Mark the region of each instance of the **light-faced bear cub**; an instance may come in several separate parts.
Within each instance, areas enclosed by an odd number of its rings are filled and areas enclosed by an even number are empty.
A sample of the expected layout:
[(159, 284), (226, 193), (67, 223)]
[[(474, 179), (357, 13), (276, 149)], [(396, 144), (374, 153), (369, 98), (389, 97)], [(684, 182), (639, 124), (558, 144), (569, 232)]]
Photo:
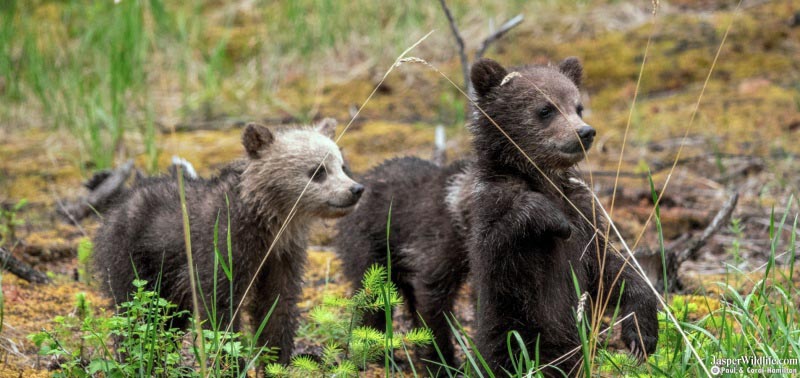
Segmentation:
[[(594, 218), (592, 195), (581, 181), (574, 165), (583, 159), (595, 136), (595, 130), (583, 122), (579, 90), (583, 67), (576, 58), (566, 59), (557, 66), (522, 66), (509, 71), (490, 59), (477, 60), (470, 71), (477, 104), (486, 114), (475, 108), (470, 124), (475, 158), (440, 169), (419, 159), (406, 158), (386, 162), (368, 173), (363, 180), (368, 189), (358, 210), (340, 220), (337, 249), (353, 282), (372, 262), (385, 262), (386, 248), (390, 248), (394, 280), (411, 306), (432, 329), (447, 364), (453, 364), (453, 349), (444, 315), (452, 312), (454, 295), (469, 273), (479, 301), (474, 339), (483, 357), (494, 371), (512, 368), (506, 342), (508, 331), (518, 331), (532, 354), (538, 342), (540, 363), (548, 364), (580, 345), (574, 313), (579, 301), (573, 282), (573, 271), (582, 293), (589, 293), (593, 302), (606, 299), (612, 308), (620, 302), (620, 317), (636, 313), (622, 323), (622, 338), (638, 358), (654, 351), (657, 340), (657, 302), (643, 280), (609, 246), (607, 255), (604, 236), (594, 230), (604, 230), (604, 220)], [(580, 352), (559, 361), (556, 368), (544, 369), (545, 375), (575, 374)], [(386, 246), (386, 219), (390, 202), (392, 206), (390, 240)], [(430, 350), (424, 357), (439, 360)], [(485, 115), (501, 126), (502, 133)]]
[[(309, 226), (315, 219), (340, 217), (353, 211), (364, 188), (350, 178), (339, 148), (332, 140), (336, 122), (326, 118), (315, 128), (307, 127), (272, 130), (260, 125), (250, 124), (244, 129), (242, 142), (246, 151), (246, 158), (233, 162), (212, 179), (186, 179), (185, 188), (195, 269), (206, 306), (201, 306), (201, 315), (208, 320), (204, 308), (214, 306), (222, 328), (230, 323), (231, 306), (237, 306), (267, 251), (275, 244), (248, 295), (246, 311), (255, 325), (259, 325), (277, 299), (277, 304), (257, 344), (279, 348), (278, 362), (289, 363), (298, 321), (297, 303), (300, 298)], [(136, 277), (148, 281), (151, 289), (160, 281), (160, 295), (176, 304), (180, 310), (192, 310), (192, 300), (177, 179), (171, 177), (145, 179), (120, 196), (120, 201), (106, 217), (95, 239), (95, 269), (103, 286), (116, 302), (124, 302), (133, 289), (132, 282)], [(232, 244), (232, 283), (228, 280), (221, 267), (214, 273), (214, 226), (219, 219), (218, 250), (227, 262), (226, 234), (230, 232)], [(296, 213), (282, 234), (276, 237), (291, 211)], [(218, 279), (216, 298), (212, 294), (215, 275)], [(232, 329), (241, 330), (241, 321), (235, 320)], [(187, 319), (183, 319), (173, 326), (185, 327)], [(302, 191), (302, 198), (292, 210)]]

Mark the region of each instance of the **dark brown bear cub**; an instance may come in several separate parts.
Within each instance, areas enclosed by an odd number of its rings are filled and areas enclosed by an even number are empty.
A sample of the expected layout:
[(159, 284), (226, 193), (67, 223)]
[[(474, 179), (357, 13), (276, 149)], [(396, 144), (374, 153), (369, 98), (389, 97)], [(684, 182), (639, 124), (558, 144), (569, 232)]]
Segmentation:
[[(453, 179), (464, 173), (466, 163), (460, 162), (443, 169), (423, 159), (407, 157), (387, 161), (370, 171), (359, 180), (367, 187), (358, 209), (337, 223), (336, 251), (344, 261), (344, 271), (351, 283), (358, 288), (365, 271), (375, 263), (387, 265), (387, 250), (391, 251), (391, 278), (402, 295), (416, 326), (422, 325), (419, 318), (431, 329), (441, 353), (448, 365), (454, 366), (454, 350), (451, 340), (451, 330), (445, 317), (452, 312), (457, 293), (468, 273), (468, 265), (464, 229), (454, 225), (450, 216), (447, 199)], [(385, 313), (366, 314), (365, 324), (381, 329), (385, 328)], [(439, 357), (433, 347), (422, 352), (422, 359), (439, 362)], [(433, 373), (439, 368), (435, 363), (427, 366)], [(387, 241), (387, 222), (392, 225)]]
[[(455, 366), (451, 330), (444, 317), (452, 312), (455, 295), (470, 271), (479, 299), (475, 340), (482, 355), (496, 373), (512, 367), (506, 344), (508, 331), (515, 330), (522, 335), (531, 354), (538, 340), (540, 361), (545, 365), (580, 345), (574, 312), (579, 303), (571, 276), (574, 271), (581, 290), (597, 300), (600, 283), (613, 308), (619, 298), (621, 317), (635, 312), (639, 328), (631, 319), (623, 322), (623, 339), (637, 357), (654, 351), (657, 339), (656, 301), (641, 278), (630, 267), (623, 270), (623, 258), (610, 252), (603, 258), (605, 239), (572, 207), (571, 202), (593, 223), (592, 195), (580, 181), (574, 165), (582, 160), (596, 132), (582, 121), (579, 91), (582, 66), (572, 57), (555, 66), (525, 66), (510, 73), (493, 60), (480, 60), (471, 68), (477, 103), (517, 145), (516, 146), (477, 108), (470, 123), (476, 159), (441, 168), (420, 159), (408, 158), (388, 160), (362, 178), (368, 188), (359, 208), (338, 223), (337, 252), (344, 258), (346, 275), (357, 286), (366, 268), (375, 262), (385, 264), (387, 249), (391, 250), (392, 278), (403, 294), (413, 314), (418, 314), (432, 331), (447, 365)], [(557, 368), (569, 373), (580, 359), (576, 353), (557, 364)], [(368, 319), (372, 325), (383, 327), (383, 313)], [(422, 357), (438, 362), (440, 357), (430, 349)], [(386, 227), (391, 205), (391, 231), (387, 242)], [(546, 369), (545, 375), (559, 375), (557, 369)], [(626, 286), (620, 298), (619, 288), (623, 280)], [(597, 219), (597, 229), (604, 230), (601, 219)], [(436, 363), (427, 365), (434, 372)], [(531, 158), (526, 159), (517, 146)]]
[[(322, 217), (340, 217), (353, 210), (364, 188), (347, 176), (340, 150), (332, 140), (336, 122), (326, 118), (316, 129), (308, 128), (273, 130), (251, 124), (243, 132), (243, 142), (248, 158), (233, 163), (212, 179), (188, 179), (184, 185), (191, 230), (191, 241), (198, 282), (207, 307), (215, 306), (221, 328), (229, 325), (231, 309), (238, 305), (268, 250), (275, 244), (249, 292), (246, 310), (257, 326), (277, 300), (276, 306), (257, 344), (280, 348), (277, 361), (287, 364), (292, 352), (293, 338), (298, 322), (297, 302), (301, 296), (301, 286), (306, 254), (308, 228), (313, 220)], [(153, 290), (160, 279), (160, 295), (177, 304), (180, 310), (192, 310), (192, 303), (177, 180), (170, 177), (148, 179), (130, 189), (106, 217), (95, 239), (95, 264), (99, 280), (117, 302), (123, 302), (133, 289), (132, 282), (136, 277), (148, 281)], [(219, 219), (218, 249), (226, 261), (228, 254), (226, 236), (229, 230), (232, 241), (232, 283), (220, 268), (216, 273), (217, 283), (216, 303), (212, 292), (214, 287), (214, 226)], [(276, 235), (292, 211), (295, 216), (281, 235)], [(241, 330), (240, 322), (235, 320), (233, 330)], [(292, 210), (302, 191), (303, 197)], [(201, 309), (206, 320), (210, 317)]]
[[(593, 300), (585, 308), (600, 300), (612, 307), (620, 303), (620, 318), (635, 313), (622, 324), (622, 339), (639, 358), (655, 350), (657, 339), (657, 301), (641, 277), (609, 246), (606, 254), (603, 219), (593, 219), (592, 195), (580, 179), (574, 167), (585, 155), (596, 132), (582, 121), (579, 88), (583, 68), (576, 58), (568, 58), (556, 66), (528, 66), (517, 68), (510, 72), (492, 60), (480, 60), (472, 67), (471, 78), (477, 94), (477, 105), (506, 132), (505, 136), (483, 113), (478, 112), (470, 125), (476, 159), (468, 175), (473, 177), (465, 207), (470, 210), (466, 217), (470, 226), (467, 248), (479, 301), (475, 341), (483, 356), (494, 370), (513, 370), (506, 343), (506, 334), (512, 330), (519, 331), (531, 354), (538, 343), (539, 357), (542, 364), (554, 363), (556, 367), (543, 370), (547, 376), (561, 376), (560, 370), (570, 375), (576, 374), (582, 353), (568, 353), (580, 344), (574, 313), (579, 301), (573, 280), (574, 275), (582, 293), (588, 293)], [(619, 290), (624, 281), (624, 291)]]

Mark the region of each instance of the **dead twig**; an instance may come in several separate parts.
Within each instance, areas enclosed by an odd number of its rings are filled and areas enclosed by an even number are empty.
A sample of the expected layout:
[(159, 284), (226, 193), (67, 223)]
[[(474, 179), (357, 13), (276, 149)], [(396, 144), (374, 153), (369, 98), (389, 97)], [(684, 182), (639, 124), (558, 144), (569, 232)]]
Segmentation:
[(63, 259), (74, 258), (77, 254), (77, 250), (75, 246), (68, 244), (64, 244), (60, 243), (51, 245), (46, 245), (28, 244), (22, 241), (11, 250), (20, 256), (24, 256), (25, 259), (29, 261), (35, 261), (38, 263), (44, 263), (58, 261)]
[(29, 282), (38, 284), (51, 282), (50, 278), (45, 274), (35, 269), (29, 265), (17, 259), (9, 252), (3, 248), (0, 247), (0, 267), (5, 270)]

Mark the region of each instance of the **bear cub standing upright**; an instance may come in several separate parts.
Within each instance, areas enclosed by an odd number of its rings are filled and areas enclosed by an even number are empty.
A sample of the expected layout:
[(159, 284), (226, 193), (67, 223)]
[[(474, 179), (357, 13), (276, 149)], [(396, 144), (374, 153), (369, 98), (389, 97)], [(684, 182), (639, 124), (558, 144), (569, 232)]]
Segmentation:
[(644, 281), (625, 260), (608, 246), (604, 237), (603, 219), (596, 219), (592, 192), (580, 179), (574, 165), (583, 159), (595, 136), (595, 130), (583, 122), (581, 97), (577, 88), (581, 83), (582, 66), (576, 58), (567, 58), (556, 67), (528, 66), (517, 68), (510, 72), (494, 61), (482, 59), (472, 67), (471, 77), (477, 96), (477, 103), (490, 119), (478, 112), (470, 125), (476, 159), (468, 174), (473, 178), (466, 206), (471, 227), (467, 244), (474, 281), (480, 303), (475, 338), (479, 350), (492, 368), (512, 370), (512, 363), (507, 353), (506, 334), (512, 329), (519, 332), (531, 353), (538, 344), (540, 362), (556, 366), (545, 370), (545, 374), (561, 376), (557, 369), (572, 375), (576, 374), (582, 354), (569, 352), (581, 345), (573, 312), (580, 306), (576, 287), (593, 298), (585, 307), (590, 309), (599, 301), (613, 308), (619, 303), (619, 317), (628, 317), (622, 324), (622, 339), (639, 360), (655, 350), (657, 339), (657, 302)]
[[(308, 228), (314, 219), (340, 217), (352, 212), (364, 188), (349, 177), (340, 150), (332, 140), (337, 122), (325, 119), (315, 128), (292, 128), (273, 130), (252, 123), (244, 129), (242, 142), (248, 156), (225, 167), (218, 176), (211, 179), (188, 179), (184, 184), (191, 231), (191, 241), (198, 282), (208, 306), (216, 306), (217, 320), (223, 328), (229, 324), (231, 308), (237, 306), (267, 251), (275, 244), (254, 282), (245, 310), (257, 326), (278, 298), (275, 308), (258, 340), (258, 344), (279, 348), (278, 362), (288, 363), (292, 353), (293, 339), (298, 323), (297, 303), (302, 294), (301, 287), (306, 254)], [(177, 180), (171, 177), (146, 179), (122, 195), (120, 201), (106, 217), (95, 238), (95, 268), (102, 284), (116, 302), (124, 302), (133, 289), (132, 282), (136, 277), (148, 281), (152, 290), (160, 279), (160, 295), (178, 305), (178, 310), (192, 310), (192, 303)], [(214, 228), (217, 221), (220, 235), (217, 246), (224, 259), (231, 253), (233, 282), (229, 282), (221, 267), (214, 273)], [(294, 217), (279, 238), (278, 231), (293, 211)], [(230, 232), (233, 251), (228, 251), (225, 235)], [(241, 321), (235, 320), (233, 330), (241, 330)], [(174, 326), (186, 327), (186, 318)], [(302, 191), (304, 197), (292, 209)], [(216, 276), (216, 298), (212, 293)], [(209, 319), (201, 308), (203, 318)]]
[[(476, 109), (469, 126), (473, 138), (474, 160), (441, 168), (417, 158), (396, 159), (385, 162), (368, 173), (362, 180), (368, 188), (359, 208), (338, 223), (337, 251), (345, 259), (345, 272), (355, 285), (371, 263), (386, 263), (386, 248), (391, 250), (392, 278), (411, 308), (431, 328), (446, 363), (454, 367), (453, 346), (445, 316), (452, 312), (455, 295), (470, 271), (479, 299), (475, 340), (480, 351), (494, 372), (512, 368), (505, 335), (512, 330), (520, 332), (531, 354), (538, 340), (540, 361), (547, 365), (581, 344), (573, 314), (579, 300), (573, 284), (573, 271), (582, 292), (588, 292), (594, 301), (607, 298), (613, 307), (619, 299), (621, 317), (635, 313), (637, 324), (632, 317), (623, 322), (623, 339), (638, 358), (654, 351), (657, 338), (656, 301), (641, 278), (617, 254), (602, 255), (606, 249), (604, 237), (594, 229), (603, 230), (601, 219), (593, 220), (592, 195), (580, 181), (574, 165), (582, 160), (595, 135), (595, 130), (583, 122), (579, 90), (583, 67), (576, 58), (568, 58), (556, 66), (523, 66), (509, 72), (493, 60), (481, 59), (474, 64), (470, 73), (480, 110)], [(572, 371), (580, 357), (574, 353), (555, 365), (565, 372)], [(391, 229), (387, 246), (386, 225), (391, 204)], [(428, 350), (422, 357), (438, 361), (436, 351)], [(381, 327), (383, 314), (368, 320)], [(546, 369), (545, 375), (558, 375), (557, 369)], [(618, 291), (624, 280), (624, 292)], [(597, 293), (602, 281), (603, 293)], [(486, 115), (496, 122), (502, 133)]]

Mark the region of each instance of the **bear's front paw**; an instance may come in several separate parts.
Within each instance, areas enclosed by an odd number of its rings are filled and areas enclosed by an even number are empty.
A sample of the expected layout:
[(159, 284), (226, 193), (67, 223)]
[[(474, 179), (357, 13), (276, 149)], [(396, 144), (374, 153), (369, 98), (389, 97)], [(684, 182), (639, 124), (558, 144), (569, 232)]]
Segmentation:
[(554, 226), (552, 231), (555, 236), (562, 239), (569, 239), (572, 232), (572, 228), (570, 223), (565, 219), (560, 219)]
[(550, 236), (562, 239), (569, 239), (572, 232), (572, 227), (570, 222), (561, 210), (556, 208), (553, 208), (543, 216), (544, 221), (543, 224), (543, 228), (544, 236)]
[(634, 356), (640, 364), (644, 362), (650, 354), (654, 353), (657, 345), (657, 337), (652, 336), (640, 335), (634, 332), (623, 339), (632, 356)]

